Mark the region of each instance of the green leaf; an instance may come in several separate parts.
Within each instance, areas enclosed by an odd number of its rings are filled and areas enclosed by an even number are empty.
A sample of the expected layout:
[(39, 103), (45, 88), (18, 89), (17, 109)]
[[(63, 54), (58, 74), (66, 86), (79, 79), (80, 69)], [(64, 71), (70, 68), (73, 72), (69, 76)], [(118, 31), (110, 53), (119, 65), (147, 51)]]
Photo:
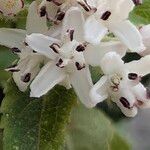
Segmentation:
[(124, 139), (119, 135), (116, 133), (115, 132), (111, 141), (109, 149), (110, 147), (111, 149), (112, 150), (118, 150), (116, 149), (123, 150), (127, 150), (131, 149), (131, 148), (125, 140), (126, 139)]
[(0, 150), (3, 150), (3, 131), (4, 130), (0, 129)]
[(130, 17), (129, 17), (132, 22), (138, 25), (142, 25), (145, 24), (143, 25), (150, 24), (150, 0), (145, 0), (142, 5), (136, 6), (134, 10), (130, 13)]
[(55, 87), (49, 94), (45, 96), (40, 99), (29, 98), (29, 92), (23, 93), (19, 91), (12, 80), (9, 81), (5, 90), (6, 97), (4, 99), (1, 107), (1, 111), (3, 114), (1, 121), (1, 126), (4, 130), (3, 136), (3, 144), (4, 150), (59, 150), (64, 142), (65, 128), (69, 120), (70, 112), (75, 102), (75, 96), (73, 90), (67, 90), (63, 87), (59, 86)]
[(107, 149), (113, 150), (118, 150), (116, 149), (123, 150), (128, 150), (131, 148), (130, 147), (124, 139), (118, 135), (118, 134), (115, 130), (110, 120), (100, 111), (96, 109), (86, 109), (85, 107), (81, 106), (77, 107), (79, 108), (75, 108), (72, 114), (72, 119), (71, 123), (69, 127), (67, 142), (65, 150), (109, 150)]
[(7, 48), (0, 46), (0, 84), (5, 84), (5, 83), (10, 76), (10, 73), (6, 72), (4, 69), (11, 65), (13, 61), (17, 58), (16, 55), (12, 54), (10, 50)]

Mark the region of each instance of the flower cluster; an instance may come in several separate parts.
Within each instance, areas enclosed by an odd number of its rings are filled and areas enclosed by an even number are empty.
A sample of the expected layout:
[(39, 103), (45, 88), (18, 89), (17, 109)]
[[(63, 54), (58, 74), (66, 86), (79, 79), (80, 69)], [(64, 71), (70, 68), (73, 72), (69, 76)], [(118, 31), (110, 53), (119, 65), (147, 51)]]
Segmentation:
[(12, 16), (16, 15), (20, 10), (21, 12), (21, 10), (24, 6), (24, 0), (1, 0), (0, 3), (0, 13), (1, 13), (5, 16)]
[[(40, 97), (52, 89), (55, 85), (59, 84), (64, 86), (68, 89), (73, 87), (77, 95), (83, 104), (90, 108), (96, 106), (96, 104), (109, 98), (118, 105), (118, 106), (125, 115), (129, 117), (133, 117), (137, 114), (138, 108), (146, 108), (150, 107), (150, 90), (141, 83), (141, 78), (150, 73), (150, 25), (144, 26), (139, 29), (128, 20), (129, 13), (133, 10), (134, 6), (142, 3), (141, 1), (129, 0), (43, 0), (39, 6), (35, 1), (30, 5), (27, 18), (26, 29), (27, 30), (2, 28), (0, 30), (0, 44), (5, 46), (11, 48), (12, 52), (18, 54), (19, 58), (18, 63), (5, 70), (13, 72), (13, 77), (18, 87), (21, 91), (25, 91), (30, 84), (30, 97)], [(13, 2), (18, 2), (13, 0), (10, 2), (5, 1), (4, 6), (2, 5), (1, 11), (5, 14), (13, 14), (18, 12), (19, 7), (13, 5)], [(100, 67), (102, 72), (102, 76), (96, 84), (93, 84), (90, 71), (89, 66)], [(122, 58), (126, 55), (126, 52), (135, 52), (141, 55), (141, 59), (125, 63)], [(47, 21), (52, 21), (52, 26), (48, 30)], [(9, 4), (13, 10), (7, 9), (5, 3)], [(23, 3), (19, 5), (22, 7)]]

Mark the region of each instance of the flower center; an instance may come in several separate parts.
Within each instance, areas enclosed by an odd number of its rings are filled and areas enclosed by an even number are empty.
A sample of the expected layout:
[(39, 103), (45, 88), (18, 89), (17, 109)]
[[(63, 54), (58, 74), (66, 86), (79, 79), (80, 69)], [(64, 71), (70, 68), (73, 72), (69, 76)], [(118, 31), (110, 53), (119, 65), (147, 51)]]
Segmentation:
[(120, 75), (116, 74), (113, 75), (109, 77), (110, 79), (110, 88), (115, 92), (117, 92), (119, 90), (119, 86), (122, 79), (122, 77)]
[(56, 66), (61, 67), (59, 68), (64, 68), (66, 66), (70, 64), (74, 64), (78, 71), (79, 70), (80, 70), (84, 68), (85, 66), (85, 62), (83, 52), (85, 49), (85, 47), (81, 44), (77, 43), (79, 42), (74, 41), (66, 43), (65, 43), (61, 48), (58, 44), (54, 43), (49, 47), (59, 56), (57, 56), (57, 60), (55, 61), (57, 61)]
[(57, 58), (56, 62), (57, 60), (56, 66), (61, 68), (65, 68), (64, 67), (69, 65), (69, 64), (73, 65), (72, 64), (78, 69), (76, 70), (80, 70), (84, 68), (85, 68), (85, 61), (83, 53), (84, 49), (85, 51), (86, 44), (84, 44), (80, 43), (75, 40), (74, 39), (74, 31), (73, 29), (69, 29), (64, 36), (63, 40), (63, 44), (62, 46), (58, 45), (60, 44), (54, 43), (48, 47), (52, 48), (50, 49), (52, 50), (57, 54)]

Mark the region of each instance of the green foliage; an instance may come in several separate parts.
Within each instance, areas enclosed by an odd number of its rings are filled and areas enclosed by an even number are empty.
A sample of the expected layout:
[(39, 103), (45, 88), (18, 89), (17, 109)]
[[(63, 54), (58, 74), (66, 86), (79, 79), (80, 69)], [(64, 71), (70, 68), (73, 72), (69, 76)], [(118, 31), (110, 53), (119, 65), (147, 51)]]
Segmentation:
[(40, 99), (29, 98), (29, 92), (23, 93), (19, 91), (12, 80), (9, 81), (5, 90), (6, 97), (3, 101), (1, 108), (1, 111), (3, 114), (1, 121), (1, 126), (4, 130), (3, 137), (3, 145), (4, 150), (58, 150), (64, 142), (65, 128), (68, 122), (70, 114), (71, 109), (75, 102), (75, 98), (74, 94), (72, 90), (67, 91), (64, 87), (58, 86), (51, 91), (48, 95)]
[(118, 135), (110, 121), (102, 112), (96, 109), (86, 109), (86, 108), (82, 106), (77, 106), (79, 107), (75, 108), (72, 114), (72, 119), (71, 123), (69, 127), (68, 135), (65, 150), (109, 150), (107, 149), (114, 150), (118, 150), (116, 149), (123, 150), (128, 150), (131, 148), (130, 147), (123, 138)]
[(11, 65), (14, 60), (16, 59), (16, 55), (12, 54), (10, 50), (7, 48), (0, 46), (0, 85), (1, 85), (6, 82), (9, 77), (10, 77), (10, 73), (9, 73), (3, 70), (6, 68)]
[(130, 16), (130, 20), (135, 23), (135, 24), (140, 25), (150, 24), (150, 0), (145, 0), (143, 4), (135, 7), (135, 9), (131, 12)]

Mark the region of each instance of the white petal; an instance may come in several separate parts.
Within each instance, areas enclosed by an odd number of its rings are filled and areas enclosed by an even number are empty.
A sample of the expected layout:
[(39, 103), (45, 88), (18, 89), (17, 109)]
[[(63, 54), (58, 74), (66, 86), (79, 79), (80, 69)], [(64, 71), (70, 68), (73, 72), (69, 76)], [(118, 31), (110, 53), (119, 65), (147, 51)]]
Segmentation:
[(145, 39), (150, 39), (150, 24), (148, 25), (146, 25), (141, 28), (140, 27), (140, 32), (144, 40)]
[(135, 52), (140, 52), (144, 50), (145, 48), (143, 43), (142, 38), (138, 30), (137, 29), (130, 21), (126, 20), (127, 21), (123, 21), (117, 24), (111, 24), (109, 28), (126, 46), (132, 51)]
[(115, 42), (111, 41), (113, 42), (101, 42), (101, 44), (97, 45), (93, 45), (89, 44), (86, 48), (86, 52), (85, 50), (84, 54), (86, 61), (86, 63), (92, 65), (92, 66), (96, 66), (100, 65), (100, 62), (102, 58), (103, 58), (105, 54), (109, 52), (113, 52), (113, 51), (120, 55), (120, 57), (122, 57), (126, 54), (127, 48), (127, 47), (120, 42), (114, 41)]
[(73, 29), (74, 31), (74, 39), (78, 41), (84, 41), (83, 36), (84, 38), (84, 17), (81, 10), (77, 7), (72, 7), (66, 12), (65, 17), (63, 21), (62, 36), (62, 40), (68, 29)]
[(1, 28), (0, 31), (0, 45), (1, 45), (11, 48), (15, 47), (20, 48), (21, 48), (23, 43), (25, 39), (26, 33), (24, 30), (18, 29), (17, 29)]
[(145, 56), (139, 60), (130, 62), (125, 64), (127, 69), (132, 73), (137, 73), (139, 75), (144, 76), (150, 73), (150, 55), (146, 55), (148, 56)]
[(107, 34), (108, 30), (108, 29), (101, 24), (99, 20), (98, 22), (95, 17), (93, 15), (87, 19), (85, 23), (85, 40), (90, 43), (95, 44), (99, 44), (103, 37)]
[(146, 55), (150, 55), (150, 25), (145, 25), (147, 26), (143, 26), (140, 30), (140, 32), (142, 36), (145, 47), (146, 45), (146, 50), (141, 53), (140, 54), (140, 55), (145, 56)]
[(48, 63), (42, 68), (40, 72), (37, 76), (33, 81), (31, 85), (30, 86), (31, 92), (30, 96), (33, 97), (42, 97), (40, 96), (44, 95), (56, 85), (63, 81), (64, 80), (66, 75), (65, 74), (63, 70), (63, 69), (58, 68), (56, 65), (50, 62)]
[(118, 101), (117, 104), (118, 106), (121, 110), (124, 115), (128, 117), (135, 117), (137, 115), (138, 111), (137, 107), (134, 107), (130, 109), (126, 108)]
[(147, 95), (146, 89), (140, 82), (139, 84), (132, 88), (132, 90), (135, 95), (137, 99), (138, 100), (143, 101), (147, 101), (148, 100)]
[(47, 15), (48, 19), (49, 19), (53, 21), (56, 15), (59, 8), (59, 7), (54, 4), (54, 3), (46, 1), (46, 3), (43, 1), (40, 6), (41, 9), (42, 6), (46, 6), (46, 10), (48, 17)]
[(79, 71), (74, 72), (70, 77), (70, 80), (73, 87), (77, 95), (81, 101), (84, 105), (90, 108), (90, 107), (94, 107), (97, 103), (92, 100), (89, 95), (90, 90), (92, 86), (92, 82), (89, 70), (90, 69), (86, 68), (84, 69), (83, 69)]
[(71, 89), (72, 88), (69, 78), (69, 76), (68, 76), (58, 85), (61, 85), (65, 87), (67, 89)]
[(55, 38), (61, 40), (60, 36), (61, 38), (62, 27), (62, 23), (59, 23), (61, 24), (51, 26), (47, 33), (44, 35), (47, 35), (53, 38)]
[(53, 50), (51, 50), (50, 46), (54, 43), (59, 43), (60, 41), (56, 39), (52, 38), (48, 36), (46, 36), (42, 34), (38, 34), (34, 33), (36, 34), (32, 34), (26, 37), (26, 41), (31, 48), (41, 54), (45, 56), (51, 58), (49, 59), (53, 59), (57, 56), (56, 55)]
[(104, 73), (104, 74), (109, 75), (115, 74), (116, 73), (120, 73), (124, 72), (124, 63), (121, 58), (120, 55), (116, 54), (118, 53), (112, 52), (110, 52), (106, 54), (105, 55), (101, 61), (101, 67)]
[(28, 11), (27, 22), (26, 24), (27, 34), (36, 33), (43, 33), (47, 32), (48, 29), (46, 20), (46, 16), (44, 17), (40, 17), (38, 13), (38, 6), (35, 0), (29, 7)]
[(101, 77), (101, 78), (92, 88), (90, 92), (90, 97), (97, 103), (101, 102), (108, 98), (107, 86), (108, 86), (107, 80), (107, 76), (105, 76)]
[(122, 20), (128, 19), (129, 15), (129, 14), (133, 9), (135, 5), (134, 4), (132, 0), (114, 0), (116, 1), (112, 0), (111, 3), (113, 9), (114, 7), (115, 14), (113, 15), (116, 15), (116, 19), (118, 19), (115, 21)]
[[(20, 91), (24, 91), (22, 92), (26, 91), (26, 90), (28, 86), (35, 77), (39, 71), (40, 69), (40, 62), (42, 62), (42, 57), (40, 56), (29, 56), (27, 57), (22, 60), (20, 60), (17, 66), (18, 70), (19, 69), (21, 70), (18, 72), (13, 73), (13, 78)], [(29, 82), (24, 82), (21, 80), (22, 76), (26, 75), (27, 73), (31, 73), (31, 77)]]
[(137, 111), (137, 107), (134, 106), (134, 105), (136, 101), (136, 99), (134, 95), (131, 91), (130, 89), (126, 88), (122, 89), (121, 89), (120, 93), (121, 97), (125, 98), (129, 103), (131, 108), (126, 108), (121, 102), (119, 97), (119, 100), (116, 101), (116, 103), (121, 110), (124, 114), (125, 115), (128, 117), (134, 117), (137, 113), (138, 109)]
[(36, 67), (32, 69), (31, 74), (31, 81), (27, 83), (23, 82), (21, 79), (22, 73), (20, 72), (13, 73), (13, 78), (20, 91), (24, 92), (25, 91), (26, 91), (28, 87), (31, 82), (35, 77), (39, 71), (40, 70), (39, 66), (36, 66)]

